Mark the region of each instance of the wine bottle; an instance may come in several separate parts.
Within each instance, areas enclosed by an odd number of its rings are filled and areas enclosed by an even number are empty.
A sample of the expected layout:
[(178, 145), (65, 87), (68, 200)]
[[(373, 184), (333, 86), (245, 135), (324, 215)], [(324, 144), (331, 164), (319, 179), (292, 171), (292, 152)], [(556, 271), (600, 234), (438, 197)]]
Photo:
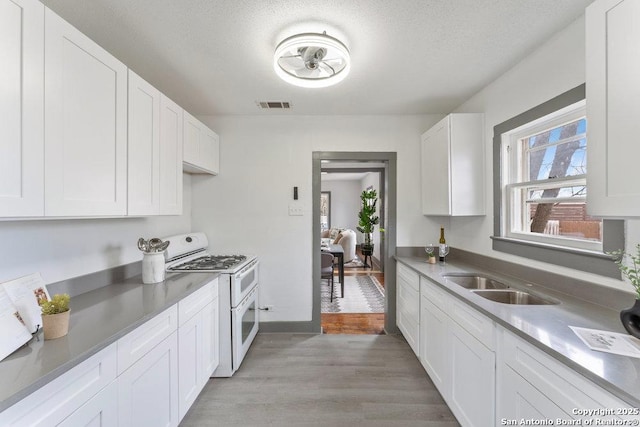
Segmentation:
[(444, 234), (444, 226), (440, 228), (439, 249), (439, 261), (443, 263), (445, 259), (444, 254), (444, 246), (446, 242)]

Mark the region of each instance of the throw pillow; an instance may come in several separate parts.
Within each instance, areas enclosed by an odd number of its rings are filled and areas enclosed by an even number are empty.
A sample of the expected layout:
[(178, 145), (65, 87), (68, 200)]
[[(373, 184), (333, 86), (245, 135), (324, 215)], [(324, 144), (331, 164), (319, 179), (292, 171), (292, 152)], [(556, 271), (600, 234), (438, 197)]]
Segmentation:
[(337, 235), (337, 236), (333, 242), (333, 244), (338, 244), (341, 239), (342, 239), (343, 235), (341, 232)]

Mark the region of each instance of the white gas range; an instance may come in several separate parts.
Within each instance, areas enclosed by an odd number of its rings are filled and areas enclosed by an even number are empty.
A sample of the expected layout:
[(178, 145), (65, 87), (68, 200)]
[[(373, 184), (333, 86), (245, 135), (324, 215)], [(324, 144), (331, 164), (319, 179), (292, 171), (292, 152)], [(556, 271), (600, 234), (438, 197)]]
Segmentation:
[(259, 263), (256, 256), (248, 255), (213, 255), (208, 252), (208, 239), (204, 233), (189, 233), (165, 238), (171, 242), (166, 251), (166, 272), (219, 272), (219, 296), (220, 308), (219, 312), (220, 364), (212, 376), (216, 377), (230, 377), (239, 367), (259, 329), (258, 300), (258, 269)]

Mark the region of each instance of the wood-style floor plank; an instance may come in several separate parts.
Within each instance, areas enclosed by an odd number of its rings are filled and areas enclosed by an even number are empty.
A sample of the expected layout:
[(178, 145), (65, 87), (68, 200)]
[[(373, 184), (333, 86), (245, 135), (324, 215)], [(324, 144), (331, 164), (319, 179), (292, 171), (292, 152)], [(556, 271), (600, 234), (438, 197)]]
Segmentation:
[(215, 378), (210, 380), (182, 422), (182, 427), (203, 426), (422, 426), (441, 427), (459, 425), (403, 337), (398, 335), (322, 335), (300, 334), (267, 334), (259, 333), (238, 372), (232, 378)]

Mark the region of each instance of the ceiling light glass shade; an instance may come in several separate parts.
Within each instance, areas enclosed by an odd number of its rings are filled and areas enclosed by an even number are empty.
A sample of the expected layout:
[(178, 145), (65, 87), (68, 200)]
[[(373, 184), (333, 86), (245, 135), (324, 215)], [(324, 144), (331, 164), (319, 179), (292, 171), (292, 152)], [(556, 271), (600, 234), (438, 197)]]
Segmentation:
[(348, 49), (341, 41), (325, 34), (306, 33), (290, 37), (282, 41), (276, 48), (274, 54), (274, 69), (277, 75), (285, 81), (293, 85), (310, 88), (319, 88), (333, 85), (341, 81), (350, 73), (350, 54)]

